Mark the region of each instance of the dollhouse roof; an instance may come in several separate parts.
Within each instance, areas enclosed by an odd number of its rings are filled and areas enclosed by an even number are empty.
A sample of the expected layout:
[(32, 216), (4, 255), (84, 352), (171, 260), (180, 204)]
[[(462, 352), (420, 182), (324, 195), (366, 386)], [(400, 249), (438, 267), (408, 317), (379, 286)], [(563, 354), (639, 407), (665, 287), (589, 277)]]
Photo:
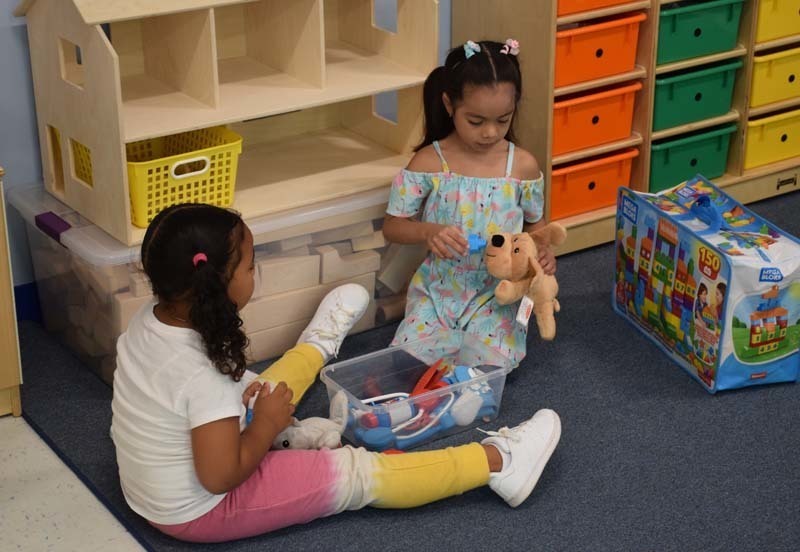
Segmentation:
[[(189, 11), (193, 11), (216, 7), (242, 3), (252, 0), (94, 0), (58, 0), (62, 1), (71, 1), (76, 7), (86, 24), (92, 25)], [(15, 9), (14, 15), (18, 17), (25, 16), (29, 9), (38, 0), (22, 0)]]

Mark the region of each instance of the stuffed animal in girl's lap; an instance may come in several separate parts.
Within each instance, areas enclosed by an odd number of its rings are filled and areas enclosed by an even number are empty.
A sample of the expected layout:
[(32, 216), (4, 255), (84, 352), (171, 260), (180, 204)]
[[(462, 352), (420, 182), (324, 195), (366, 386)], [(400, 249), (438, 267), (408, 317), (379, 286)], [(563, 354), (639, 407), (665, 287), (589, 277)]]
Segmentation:
[(485, 252), (485, 261), (488, 272), (501, 280), (495, 289), (495, 296), (498, 303), (504, 305), (523, 300), (521, 311), (517, 318), (519, 322), (526, 323), (532, 312), (535, 315), (540, 335), (544, 340), (551, 340), (555, 337), (556, 329), (554, 313), (560, 311), (560, 305), (557, 299), (558, 285), (555, 276), (546, 274), (539, 263), (537, 243), (556, 246), (564, 242), (567, 232), (559, 223), (550, 223), (531, 234), (524, 232), (515, 234), (507, 233), (498, 233), (491, 236), (488, 241)]

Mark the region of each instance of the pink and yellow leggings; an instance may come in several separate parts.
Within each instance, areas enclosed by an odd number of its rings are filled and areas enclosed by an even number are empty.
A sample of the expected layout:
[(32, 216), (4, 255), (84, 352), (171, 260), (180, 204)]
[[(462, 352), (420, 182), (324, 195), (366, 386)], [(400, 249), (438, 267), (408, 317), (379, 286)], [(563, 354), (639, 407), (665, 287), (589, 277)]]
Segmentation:
[[(267, 454), (251, 477), (227, 495), (215, 508), (197, 519), (178, 525), (153, 525), (164, 533), (182, 540), (194, 542), (222, 542), (256, 535), (342, 512), (370, 506), (378, 508), (411, 508), (461, 493), (486, 484), (489, 478), (489, 466), (484, 450), (478, 443), (432, 451), (387, 455), (348, 446), (336, 449), (271, 451)], [(301, 344), (288, 352), (259, 377), (274, 383), (285, 381), (294, 392), (295, 401), (299, 400), (314, 381), (323, 365), (322, 356), (313, 346)]]

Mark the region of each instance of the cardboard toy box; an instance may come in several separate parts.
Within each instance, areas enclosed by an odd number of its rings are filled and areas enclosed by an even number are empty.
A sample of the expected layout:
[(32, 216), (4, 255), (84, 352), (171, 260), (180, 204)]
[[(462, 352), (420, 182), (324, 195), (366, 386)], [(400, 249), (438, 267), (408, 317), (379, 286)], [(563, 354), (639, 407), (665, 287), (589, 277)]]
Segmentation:
[(616, 224), (616, 260), (613, 305), (615, 310), (661, 346), (670, 357), (711, 392), (754, 385), (797, 380), (800, 363), (800, 242), (744, 207), (700, 175), (660, 194), (647, 194), (619, 188)]

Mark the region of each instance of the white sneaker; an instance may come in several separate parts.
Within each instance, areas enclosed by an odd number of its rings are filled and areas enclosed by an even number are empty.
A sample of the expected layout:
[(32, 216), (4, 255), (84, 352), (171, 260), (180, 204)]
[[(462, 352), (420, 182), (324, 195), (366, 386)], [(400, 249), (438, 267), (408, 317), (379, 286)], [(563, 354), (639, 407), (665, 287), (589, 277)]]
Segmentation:
[(314, 316), (299, 338), (297, 344), (308, 343), (319, 349), (323, 356), (325, 363), (337, 355), (341, 344), (347, 334), (356, 322), (362, 317), (368, 306), (371, 298), (368, 291), (362, 286), (350, 283), (338, 287), (329, 292), (322, 300)]
[(491, 473), (489, 483), (490, 488), (503, 498), (511, 507), (517, 507), (529, 496), (560, 439), (561, 428), (560, 419), (554, 411), (547, 409), (541, 409), (530, 419), (511, 429), (505, 427), (496, 432), (492, 431), (484, 431), (491, 436), (483, 440), (481, 444), (495, 446), (501, 453), (505, 462), (501, 471)]

